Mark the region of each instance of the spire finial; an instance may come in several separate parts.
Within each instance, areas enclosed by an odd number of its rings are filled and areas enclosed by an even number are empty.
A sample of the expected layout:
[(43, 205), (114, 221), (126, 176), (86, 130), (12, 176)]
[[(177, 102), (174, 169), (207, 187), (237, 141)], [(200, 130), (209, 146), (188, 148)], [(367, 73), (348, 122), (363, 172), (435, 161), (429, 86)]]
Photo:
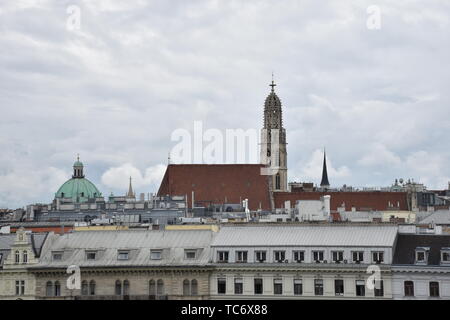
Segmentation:
[(127, 195), (127, 197), (132, 198), (136, 197), (135, 196), (135, 195), (132, 188), (132, 178), (130, 175), (129, 181), (130, 179), (129, 185), (129, 189)]
[(274, 88), (276, 85), (274, 82), (274, 74), (272, 71), (272, 83), (269, 85), (272, 87), (271, 91), (274, 92)]
[(77, 153), (77, 161), (79, 161), (79, 153)]
[(170, 166), (171, 162), (170, 151), (169, 153), (168, 151), (168, 163)]

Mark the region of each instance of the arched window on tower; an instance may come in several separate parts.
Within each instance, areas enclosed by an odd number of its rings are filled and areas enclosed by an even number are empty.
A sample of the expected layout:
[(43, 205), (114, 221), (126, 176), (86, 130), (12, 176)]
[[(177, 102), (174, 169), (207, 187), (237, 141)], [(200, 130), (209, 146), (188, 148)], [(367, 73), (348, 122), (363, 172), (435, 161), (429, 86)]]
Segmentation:
[(27, 263), (28, 261), (28, 254), (26, 250), (24, 251), (23, 252), (23, 257), (22, 255), (23, 261), (23, 263)]
[(15, 263), (19, 263), (20, 261), (20, 254), (18, 250), (16, 251), (15, 252)]
[(281, 184), (280, 175), (281, 174), (277, 173), (275, 179), (275, 189), (277, 190), (281, 189)]

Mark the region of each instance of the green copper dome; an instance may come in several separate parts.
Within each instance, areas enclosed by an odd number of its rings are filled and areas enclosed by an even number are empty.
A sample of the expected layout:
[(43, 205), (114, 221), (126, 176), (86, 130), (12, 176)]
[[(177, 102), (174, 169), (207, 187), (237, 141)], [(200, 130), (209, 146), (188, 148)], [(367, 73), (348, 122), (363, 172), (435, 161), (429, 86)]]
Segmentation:
[(77, 202), (86, 202), (90, 198), (101, 197), (101, 193), (92, 182), (85, 178), (72, 178), (64, 183), (59, 189), (56, 194), (56, 198), (71, 198)]
[(74, 171), (71, 179), (67, 181), (60, 187), (55, 196), (55, 198), (71, 198), (73, 202), (79, 203), (80, 202), (85, 202), (91, 198), (101, 197), (102, 196), (100, 192), (92, 182), (85, 178), (83, 172), (84, 168), (83, 163), (79, 161), (79, 155), (76, 161), (73, 166)]

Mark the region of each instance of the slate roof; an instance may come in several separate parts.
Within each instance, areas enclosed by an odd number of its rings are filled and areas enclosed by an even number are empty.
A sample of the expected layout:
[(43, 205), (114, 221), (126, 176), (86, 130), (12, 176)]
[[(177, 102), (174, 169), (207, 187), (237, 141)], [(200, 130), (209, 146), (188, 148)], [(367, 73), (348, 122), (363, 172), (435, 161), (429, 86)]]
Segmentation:
[(419, 247), (428, 247), (430, 248), (428, 260), (428, 266), (440, 266), (440, 252), (441, 248), (450, 247), (450, 235), (428, 235), (406, 234), (399, 234), (398, 236), (394, 253), (393, 265), (415, 265), (415, 250)]
[(450, 210), (439, 210), (429, 215), (423, 219), (418, 222), (421, 224), (428, 224), (432, 223), (444, 225), (450, 225)]

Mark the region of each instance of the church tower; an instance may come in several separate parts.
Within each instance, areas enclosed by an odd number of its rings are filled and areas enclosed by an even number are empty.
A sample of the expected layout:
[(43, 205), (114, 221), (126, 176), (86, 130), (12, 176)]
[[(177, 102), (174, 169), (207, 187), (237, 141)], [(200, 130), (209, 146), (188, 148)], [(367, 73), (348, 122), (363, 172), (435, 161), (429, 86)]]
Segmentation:
[(270, 167), (269, 171), (271, 186), (271, 191), (288, 191), (287, 174), (287, 166), (286, 133), (283, 127), (281, 102), (275, 92), (274, 88), (276, 85), (272, 78), (272, 83), (270, 85), (271, 91), (265, 101), (264, 110), (264, 125), (261, 134), (261, 163), (266, 164)]

